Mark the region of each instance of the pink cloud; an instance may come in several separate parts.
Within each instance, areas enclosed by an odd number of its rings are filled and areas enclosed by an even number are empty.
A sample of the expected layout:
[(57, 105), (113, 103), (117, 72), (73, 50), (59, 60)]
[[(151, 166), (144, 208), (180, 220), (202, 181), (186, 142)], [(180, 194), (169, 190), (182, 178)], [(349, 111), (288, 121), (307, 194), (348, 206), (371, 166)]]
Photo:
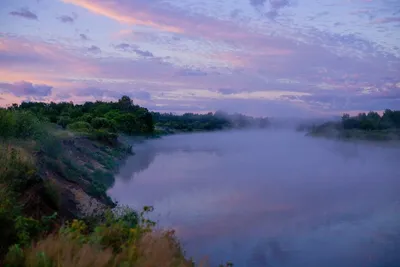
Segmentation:
[(108, 1), (98, 1), (98, 2), (87, 0), (63, 0), (64, 2), (76, 5), (86, 9), (96, 14), (101, 15), (125, 24), (140, 25), (146, 26), (153, 27), (160, 30), (178, 33), (183, 31), (178, 27), (165, 25), (156, 22), (151, 18), (151, 14), (138, 10), (133, 13), (131, 13), (124, 11), (124, 7), (115, 3)]
[(377, 19), (372, 22), (375, 24), (383, 24), (395, 22), (400, 22), (400, 17), (387, 17), (385, 18)]

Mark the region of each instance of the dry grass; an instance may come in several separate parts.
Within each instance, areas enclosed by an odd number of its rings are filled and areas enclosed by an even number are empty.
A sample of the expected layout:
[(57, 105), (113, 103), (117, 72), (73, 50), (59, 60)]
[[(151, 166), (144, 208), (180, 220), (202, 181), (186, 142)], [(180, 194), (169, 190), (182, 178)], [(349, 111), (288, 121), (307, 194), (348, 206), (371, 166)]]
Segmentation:
[[(194, 266), (192, 262), (184, 258), (180, 247), (175, 239), (168, 232), (156, 231), (143, 236), (136, 245), (125, 248), (120, 253), (115, 253), (110, 249), (104, 249), (92, 244), (82, 244), (59, 235), (51, 235), (25, 251), (25, 261), (23, 266), (30, 267), (90, 267), (94, 266), (99, 267), (118, 267), (122, 266), (126, 267), (130, 266), (139, 267), (190, 267)], [(206, 267), (204, 263), (199, 266)]]
[(65, 238), (52, 235), (39, 242), (34, 246), (26, 251), (26, 257), (24, 266), (29, 267), (42, 267), (40, 266), (53, 267), (59, 266), (68, 267), (87, 267), (96, 266), (103, 267), (110, 266), (109, 263), (112, 259), (113, 255), (111, 250), (102, 250), (88, 244), (82, 244), (82, 245), (75, 241), (68, 240)]
[(31, 166), (33, 166), (35, 162), (34, 157), (27, 151), (21, 147), (16, 146), (5, 143), (0, 143), (0, 162), (3, 164), (0, 164), (0, 173), (2, 173), (6, 171), (9, 167), (9, 165), (14, 164), (16, 159), (19, 163), (29, 164)]

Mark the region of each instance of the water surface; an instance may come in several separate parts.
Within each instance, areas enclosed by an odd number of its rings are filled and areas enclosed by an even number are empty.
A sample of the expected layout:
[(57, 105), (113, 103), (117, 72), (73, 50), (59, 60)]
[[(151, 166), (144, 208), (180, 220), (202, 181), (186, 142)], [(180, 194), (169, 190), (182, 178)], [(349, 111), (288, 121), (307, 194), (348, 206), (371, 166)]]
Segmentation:
[(177, 135), (149, 141), (134, 147), (136, 155), (130, 158), (122, 169), (110, 194), (121, 203), (137, 208), (147, 205), (155, 206), (153, 217), (160, 225), (175, 228), (188, 253), (198, 258), (207, 254), (213, 264), (228, 260), (235, 262), (235, 266), (288, 266), (311, 267), (400, 266), (400, 149), (390, 145), (384, 147), (368, 143), (351, 143), (305, 137), (300, 133), (285, 131), (268, 130), (264, 131), (246, 131)]

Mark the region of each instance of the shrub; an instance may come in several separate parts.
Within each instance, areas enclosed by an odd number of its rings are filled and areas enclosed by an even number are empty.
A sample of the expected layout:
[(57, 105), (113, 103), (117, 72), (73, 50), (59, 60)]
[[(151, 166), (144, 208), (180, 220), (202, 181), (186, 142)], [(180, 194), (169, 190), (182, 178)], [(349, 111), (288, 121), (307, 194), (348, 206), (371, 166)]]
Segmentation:
[(26, 139), (27, 138), (34, 138), (40, 131), (39, 121), (37, 117), (33, 114), (31, 112), (23, 111), (19, 111), (14, 113), (15, 119), (15, 137), (20, 138)]
[(111, 145), (116, 145), (118, 142), (118, 135), (114, 133), (108, 132), (107, 130), (99, 129), (98, 130), (94, 130), (91, 136), (92, 139), (105, 143)]
[(16, 123), (15, 118), (12, 112), (8, 110), (2, 109), (0, 109), (0, 137), (7, 139), (8, 138), (15, 136), (15, 127)]
[(71, 123), (71, 121), (70, 117), (66, 116), (61, 116), (57, 122), (57, 124), (61, 126), (64, 130), (66, 128), (69, 123)]
[(5, 259), (6, 266), (15, 267), (23, 267), (25, 266), (24, 262), (25, 262), (24, 258), (25, 258), (24, 252), (22, 248), (21, 248), (19, 244), (16, 244), (10, 247)]
[(101, 170), (95, 170), (91, 175), (93, 181), (99, 182), (99, 183), (103, 184), (106, 188), (110, 188), (114, 183), (115, 180), (113, 174), (108, 172), (105, 172)]
[(41, 230), (41, 226), (39, 221), (35, 220), (35, 219), (22, 216), (17, 216), (15, 219), (15, 230), (17, 234), (17, 243), (25, 246), (29, 245), (32, 239), (39, 234)]
[(82, 121), (79, 121), (69, 124), (67, 128), (70, 130), (74, 131), (87, 133), (91, 132), (92, 128), (92, 126), (87, 122)]
[(105, 266), (125, 266), (129, 267), (160, 266), (170, 267), (174, 266), (193, 267), (192, 262), (185, 259), (181, 248), (172, 231), (152, 231), (154, 224), (149, 224), (150, 220), (144, 219), (143, 215), (152, 209), (148, 208), (139, 215), (127, 207), (113, 211), (108, 211), (95, 228), (91, 229), (82, 221), (75, 220), (61, 228), (59, 234), (51, 235), (24, 251), (18, 246), (12, 246), (6, 258), (6, 265), (11, 266), (53, 267), (60, 266), (73, 267)]
[(109, 129), (111, 131), (115, 131), (115, 127), (112, 121), (109, 120), (105, 118), (99, 117), (100, 118), (96, 118), (92, 119), (91, 124), (94, 129)]
[(35, 166), (32, 158), (24, 154), (22, 150), (13, 147), (9, 145), (5, 145), (7, 146), (0, 147), (0, 184), (5, 184), (10, 190), (18, 192), (22, 192), (30, 183), (35, 181), (38, 179)]
[(24, 111), (15, 111), (0, 109), (0, 136), (6, 139), (13, 137), (24, 139), (30, 138), (34, 138), (41, 131), (38, 118), (30, 112)]
[(15, 194), (4, 184), (0, 184), (0, 244), (0, 255), (2, 255), (6, 252), (8, 247), (17, 241), (17, 237), (16, 232), (14, 226), (14, 219), (21, 211), (19, 206), (15, 205), (16, 201)]
[(80, 117), (80, 120), (86, 122), (91, 123), (92, 119), (93, 121), (93, 116), (90, 114), (87, 113)]
[(37, 150), (42, 152), (48, 156), (55, 158), (62, 154), (62, 146), (60, 140), (56, 137), (48, 133), (44, 132), (37, 138)]

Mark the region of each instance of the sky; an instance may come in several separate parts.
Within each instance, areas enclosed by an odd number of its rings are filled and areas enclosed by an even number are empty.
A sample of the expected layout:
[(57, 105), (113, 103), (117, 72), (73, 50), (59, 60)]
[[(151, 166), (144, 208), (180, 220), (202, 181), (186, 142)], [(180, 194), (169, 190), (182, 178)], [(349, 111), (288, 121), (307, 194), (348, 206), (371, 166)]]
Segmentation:
[(163, 0), (0, 0), (0, 106), (23, 101), (72, 101), (78, 103), (97, 100), (112, 101), (123, 95), (129, 95), (135, 103), (156, 111), (181, 113), (186, 112), (202, 113), (221, 109), (230, 112), (238, 112), (258, 116), (316, 116), (400, 108), (400, 0)]

